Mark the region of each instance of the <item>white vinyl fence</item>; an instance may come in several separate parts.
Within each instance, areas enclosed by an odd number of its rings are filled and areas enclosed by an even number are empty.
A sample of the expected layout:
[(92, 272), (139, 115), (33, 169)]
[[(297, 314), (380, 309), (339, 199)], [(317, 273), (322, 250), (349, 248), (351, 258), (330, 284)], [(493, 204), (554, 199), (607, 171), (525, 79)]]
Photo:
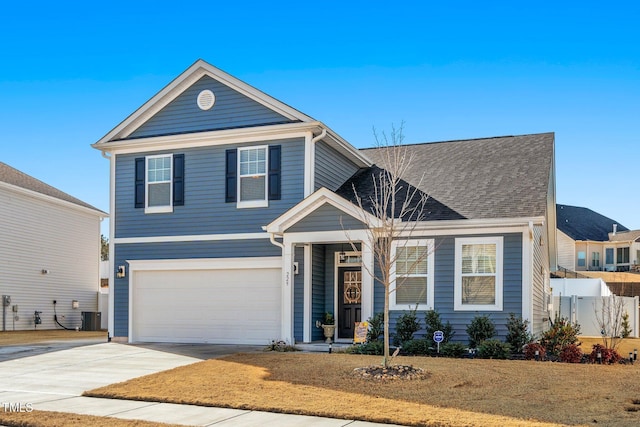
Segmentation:
[(601, 336), (601, 328), (598, 323), (598, 316), (602, 317), (603, 313), (603, 304), (607, 304), (614, 305), (614, 299), (621, 299), (623, 304), (623, 311), (627, 312), (629, 316), (629, 322), (632, 331), (631, 337), (639, 337), (639, 297), (616, 297), (615, 295), (603, 296), (573, 296), (554, 296), (554, 315), (559, 312), (560, 316), (568, 319), (573, 323), (578, 323), (581, 328), (581, 335), (588, 336)]

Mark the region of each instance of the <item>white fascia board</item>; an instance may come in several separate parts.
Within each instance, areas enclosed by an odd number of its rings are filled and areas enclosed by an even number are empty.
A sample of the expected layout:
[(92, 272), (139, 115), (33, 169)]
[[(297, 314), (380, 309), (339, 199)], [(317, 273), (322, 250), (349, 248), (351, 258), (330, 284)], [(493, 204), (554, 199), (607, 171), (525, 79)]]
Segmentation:
[(340, 153), (344, 155), (360, 167), (370, 167), (373, 163), (365, 154), (353, 146), (324, 124), (321, 125), (327, 130), (327, 137), (323, 140), (329, 144), (333, 148)]
[(321, 206), (326, 203), (331, 205), (348, 215), (353, 217), (372, 227), (376, 227), (379, 222), (377, 218), (363, 210), (329, 190), (323, 187), (315, 192), (287, 211), (268, 225), (266, 227), (266, 232), (280, 234), (285, 230), (301, 220)]
[(311, 131), (318, 129), (319, 122), (312, 123), (293, 123), (235, 129), (231, 129), (154, 137), (117, 141), (106, 144), (93, 144), (92, 147), (106, 152), (121, 154), (166, 150), (214, 146), (237, 143), (245, 143), (294, 138), (303, 138)]
[(407, 227), (413, 230), (419, 231), (428, 230), (432, 230), (436, 231), (442, 229), (450, 230), (453, 229), (466, 229), (468, 234), (468, 229), (483, 228), (501, 228), (529, 226), (530, 223), (534, 225), (543, 225), (545, 221), (544, 217), (524, 217), (522, 218), (508, 218), (474, 219), (451, 220), (425, 221), (418, 222), (414, 227)]
[(93, 216), (96, 216), (102, 219), (110, 217), (108, 216), (110, 215), (97, 209), (93, 209), (51, 196), (17, 186), (4, 182), (0, 182), (0, 187), (19, 194), (46, 202), (58, 205), (75, 210), (79, 212)]
[(281, 257), (246, 257), (244, 258), (208, 258), (186, 259), (170, 259), (148, 260), (125, 260), (129, 264), (130, 276), (132, 271), (158, 271), (181, 270), (199, 270), (246, 269), (269, 269), (282, 267), (282, 261)]
[(151, 243), (164, 243), (187, 242), (210, 241), (248, 240), (257, 239), (270, 239), (270, 233), (258, 232), (260, 233), (240, 233), (218, 234), (188, 235), (161, 236), (113, 238), (112, 241), (116, 244), (128, 244)]
[(122, 139), (130, 135), (149, 119), (181, 94), (199, 79), (206, 75), (289, 119), (305, 122), (315, 121), (312, 118), (289, 106), (200, 59), (171, 82), (101, 139), (94, 145), (107, 143), (113, 139)]

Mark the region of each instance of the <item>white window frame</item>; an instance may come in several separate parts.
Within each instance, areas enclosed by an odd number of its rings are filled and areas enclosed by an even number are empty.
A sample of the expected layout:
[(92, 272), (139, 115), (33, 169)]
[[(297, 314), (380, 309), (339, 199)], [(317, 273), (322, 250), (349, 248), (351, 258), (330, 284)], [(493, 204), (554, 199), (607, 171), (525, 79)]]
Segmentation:
[[(268, 191), (269, 179), (268, 175), (269, 169), (269, 152), (268, 145), (260, 145), (258, 146), (239, 147), (237, 153), (237, 208), (245, 208), (268, 207)], [(265, 151), (265, 172), (259, 174), (241, 175), (241, 151), (257, 150), (261, 149)], [(241, 201), (241, 191), (242, 177), (244, 176), (264, 176), (265, 182), (265, 190), (264, 199), (259, 200)]]
[[(162, 154), (158, 155), (150, 155), (145, 157), (145, 214), (154, 213), (164, 213), (173, 212), (173, 154)], [(149, 186), (156, 184), (159, 182), (151, 183), (149, 181), (149, 160), (159, 158), (167, 158), (168, 156), (170, 165), (169, 178), (168, 182), (170, 186), (169, 197), (169, 204), (165, 206), (149, 206), (149, 193), (150, 195)], [(159, 183), (165, 183), (168, 181), (163, 181)]]
[[(502, 236), (489, 236), (485, 237), (455, 238), (455, 253), (454, 304), (454, 311), (503, 311), (503, 265), (504, 253), (503, 249), (504, 245)], [(495, 304), (462, 304), (462, 249), (463, 245), (476, 245), (478, 244), (496, 244), (496, 263), (495, 284)], [(485, 272), (484, 275), (490, 275)]]
[[(426, 277), (426, 293), (427, 303), (423, 304), (417, 303), (417, 311), (425, 311), (434, 309), (434, 269), (435, 265), (434, 258), (434, 239), (409, 239), (407, 240), (393, 240), (391, 250), (391, 259), (393, 262), (390, 274), (390, 283), (389, 296), (390, 310), (412, 310), (416, 309), (416, 304), (400, 304), (396, 302), (396, 286), (397, 280), (406, 277)], [(425, 246), (427, 249), (427, 275), (408, 275), (396, 276), (396, 270), (397, 248), (411, 247), (414, 246)]]

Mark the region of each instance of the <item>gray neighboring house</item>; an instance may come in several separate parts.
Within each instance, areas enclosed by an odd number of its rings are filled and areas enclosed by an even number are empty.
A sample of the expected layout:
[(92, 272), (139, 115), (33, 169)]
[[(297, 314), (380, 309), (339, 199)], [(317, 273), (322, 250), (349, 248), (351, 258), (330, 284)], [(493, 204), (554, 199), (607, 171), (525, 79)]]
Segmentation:
[[(365, 320), (383, 309), (383, 288), (366, 272), (376, 269), (366, 229), (379, 226), (376, 218), (353, 203), (353, 185), (362, 195), (371, 194), (371, 174), (378, 172), (379, 149), (358, 150), (321, 122), (268, 95), (200, 59), (93, 145), (110, 160), (111, 180), (111, 246), (109, 334), (116, 340), (131, 342), (180, 342), (266, 344), (275, 338), (297, 343), (322, 340), (322, 331), (315, 326), (325, 312), (334, 312), (337, 324), (335, 340), (352, 341), (355, 321)], [(411, 278), (412, 285), (391, 294), (391, 330), (401, 314), (419, 304), (421, 321), (425, 310), (435, 309), (456, 328), (456, 340), (466, 342), (465, 326), (478, 314), (490, 314), (502, 339), (506, 334), (505, 322), (511, 312), (530, 321), (531, 332), (538, 334), (548, 326), (551, 292), (548, 275), (556, 268), (554, 133), (409, 145), (417, 160), (404, 178), (408, 185), (419, 185), (418, 176), (426, 175), (419, 189), (430, 196), (427, 217), (415, 225), (415, 234), (398, 241), (396, 245), (430, 253)], [(406, 266), (413, 250), (397, 250)], [(358, 248), (352, 251), (345, 230)]]
[[(100, 223), (108, 214), (4, 163), (0, 162), (0, 294), (10, 297), (10, 301), (3, 297), (2, 314), (2, 331), (42, 329), (61, 329), (54, 321), (54, 306), (61, 324), (71, 328), (81, 327), (81, 311), (96, 312), (99, 284), (100, 240)], [(41, 324), (35, 325), (34, 311), (40, 311)]]

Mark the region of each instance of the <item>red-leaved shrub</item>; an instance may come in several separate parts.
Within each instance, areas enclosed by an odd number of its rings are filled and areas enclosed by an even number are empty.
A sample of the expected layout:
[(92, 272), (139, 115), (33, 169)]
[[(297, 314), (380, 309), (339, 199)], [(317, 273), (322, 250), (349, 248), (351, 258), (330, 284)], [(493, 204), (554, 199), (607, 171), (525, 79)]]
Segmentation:
[(619, 362), (621, 359), (621, 357), (616, 350), (607, 348), (600, 344), (595, 344), (591, 353), (589, 357), (592, 363), (597, 363), (598, 361), (597, 354), (600, 353), (601, 355), (601, 362), (604, 364), (613, 364)]
[(571, 363), (580, 363), (582, 360), (583, 353), (581, 349), (578, 345), (574, 344), (570, 344), (565, 346), (561, 352), (559, 356), (560, 362)]
[(527, 360), (535, 360), (535, 355), (536, 349), (539, 353), (539, 360), (544, 360), (546, 354), (546, 350), (541, 344), (537, 343), (530, 343), (524, 346), (524, 355)]

